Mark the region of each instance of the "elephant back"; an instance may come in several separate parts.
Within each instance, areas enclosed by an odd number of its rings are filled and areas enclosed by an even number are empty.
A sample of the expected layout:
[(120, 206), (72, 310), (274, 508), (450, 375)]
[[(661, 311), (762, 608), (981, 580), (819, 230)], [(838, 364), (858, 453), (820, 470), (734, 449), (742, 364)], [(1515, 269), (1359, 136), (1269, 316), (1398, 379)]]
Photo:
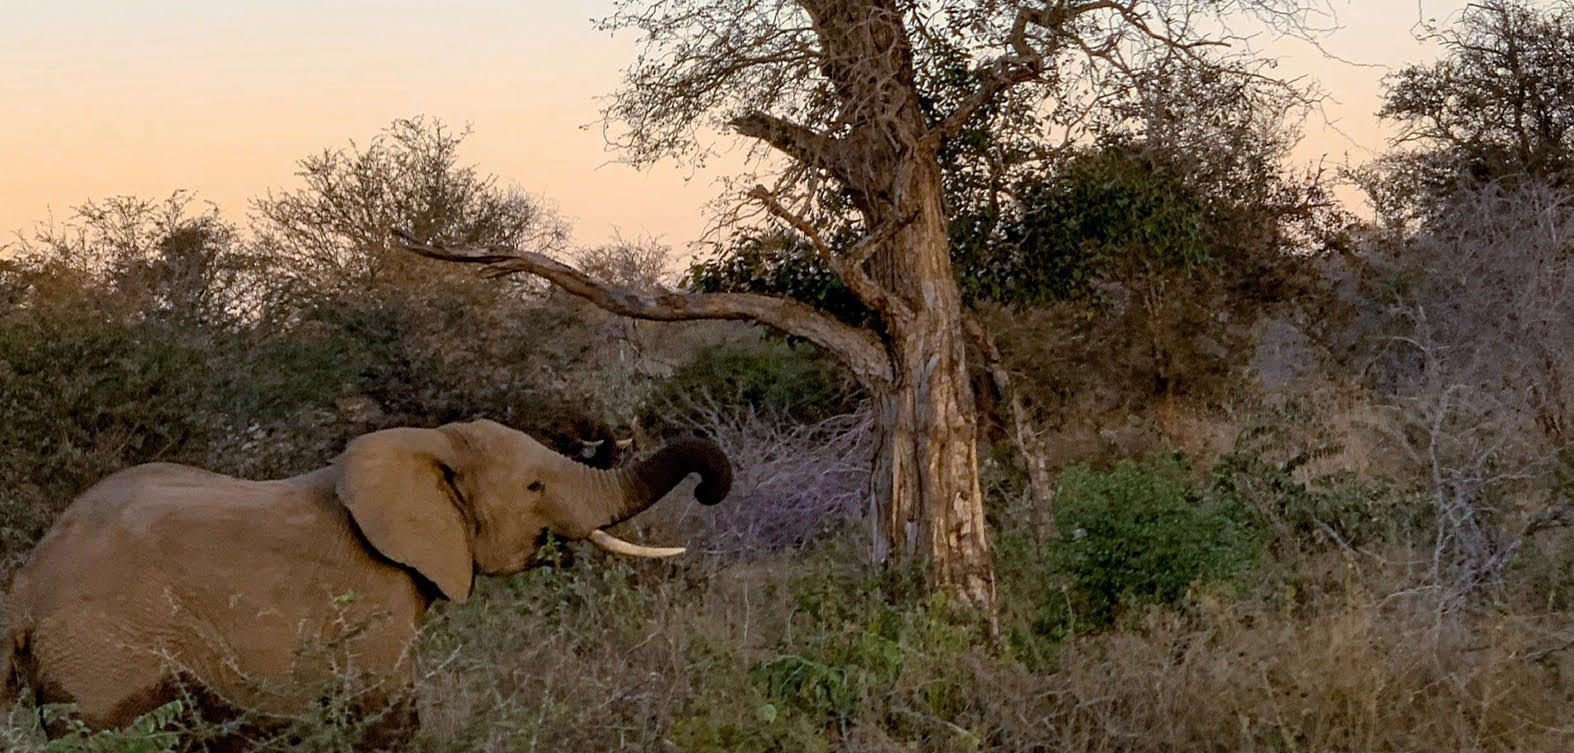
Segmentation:
[[(107, 478), (74, 501), (17, 574), (10, 605), (15, 619), (27, 621), (26, 659), (35, 676), (27, 678), (43, 701), (76, 703), (84, 720), (95, 726), (118, 726), (174, 697), (180, 681), (201, 683), (243, 706), (279, 713), (298, 712), (332, 680), (329, 667), (360, 666), (389, 677), (410, 675), (408, 649), (428, 600), (406, 570), (376, 555), (358, 535), (324, 475), (269, 482), (246, 481), (183, 466), (162, 464), (132, 468)], [(370, 636), (364, 640), (340, 640), (350, 634)]]

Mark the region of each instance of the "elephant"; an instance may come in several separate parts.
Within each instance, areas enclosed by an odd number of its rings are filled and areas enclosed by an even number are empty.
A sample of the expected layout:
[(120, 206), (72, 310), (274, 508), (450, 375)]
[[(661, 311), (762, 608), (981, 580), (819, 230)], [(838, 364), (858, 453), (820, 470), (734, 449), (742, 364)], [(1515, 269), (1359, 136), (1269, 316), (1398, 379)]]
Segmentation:
[(611, 470), (595, 469), (558, 454), (524, 433), (486, 419), (431, 428), (390, 428), (356, 437), (327, 467), (280, 480), (250, 481), (175, 463), (152, 463), (115, 472), (74, 499), (13, 577), (6, 635), (0, 649), (0, 709), (29, 686), (40, 703), (74, 702), (81, 720), (92, 728), (116, 728), (196, 687), (213, 706), (285, 719), (324, 701), (323, 689), (350, 676), (361, 697), (381, 709), (408, 697), (415, 678), (412, 652), (423, 617), (436, 598), (463, 604), (472, 596), (475, 576), (511, 574), (536, 564), (538, 546), (549, 537), (586, 539), (618, 555), (668, 557), (684, 550), (633, 545), (602, 530), (647, 508), (693, 472), (701, 477), (693, 495), (704, 505), (718, 504), (729, 492), (733, 472), (726, 454), (709, 439), (675, 439), (645, 460)]

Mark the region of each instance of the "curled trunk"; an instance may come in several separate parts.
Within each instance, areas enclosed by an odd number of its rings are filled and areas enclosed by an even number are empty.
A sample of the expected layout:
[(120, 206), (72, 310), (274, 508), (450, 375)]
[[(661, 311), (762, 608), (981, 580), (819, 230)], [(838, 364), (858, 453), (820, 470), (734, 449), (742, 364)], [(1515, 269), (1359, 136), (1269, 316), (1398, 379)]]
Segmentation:
[[(698, 474), (701, 480), (694, 492), (698, 501), (707, 505), (717, 504), (729, 494), (732, 481), (732, 466), (725, 453), (713, 441), (697, 438), (683, 438), (668, 444), (648, 458), (617, 470), (603, 471), (585, 468), (586, 506), (593, 519), (584, 521), (589, 529), (600, 529), (620, 523), (647, 509), (691, 474)], [(606, 548), (607, 535), (603, 534), (594, 542)], [(672, 553), (656, 554), (650, 552), (638, 553), (642, 556), (667, 556)]]
[(613, 522), (619, 522), (642, 510), (662, 497), (690, 474), (699, 473), (701, 480), (695, 491), (696, 500), (706, 505), (714, 505), (723, 500), (730, 490), (732, 479), (731, 464), (724, 452), (711, 440), (689, 437), (671, 442), (650, 457), (625, 469), (623, 479), (624, 499), (631, 506), (619, 511)]

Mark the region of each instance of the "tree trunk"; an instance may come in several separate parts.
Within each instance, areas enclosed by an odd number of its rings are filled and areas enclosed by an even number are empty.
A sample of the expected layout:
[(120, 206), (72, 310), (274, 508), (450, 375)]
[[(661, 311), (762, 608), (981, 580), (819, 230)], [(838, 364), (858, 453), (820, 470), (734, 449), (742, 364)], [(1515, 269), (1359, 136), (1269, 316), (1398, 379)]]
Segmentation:
[[(994, 607), (995, 579), (978, 470), (976, 403), (969, 378), (962, 303), (950, 262), (949, 245), (938, 167), (920, 158), (898, 173), (911, 177), (898, 191), (909, 219), (887, 248), (873, 260), (877, 278), (905, 307), (887, 321), (887, 342), (894, 368), (894, 382), (876, 395), (883, 433), (872, 481), (874, 498), (888, 501), (879, 516), (885, 556), (928, 559), (933, 585), (960, 600), (991, 613)], [(902, 220), (875, 218), (875, 222)]]
[(934, 358), (923, 344), (948, 339), (938, 330), (931, 329), (928, 337), (916, 336), (909, 339), (894, 390), (878, 397), (882, 435), (872, 482), (874, 499), (887, 501), (880, 513), (880, 554), (898, 559), (927, 558), (934, 586), (970, 604), (991, 611), (996, 593), (993, 566), (984, 520), (983, 497), (977, 471), (976, 422), (965, 396), (966, 364)]

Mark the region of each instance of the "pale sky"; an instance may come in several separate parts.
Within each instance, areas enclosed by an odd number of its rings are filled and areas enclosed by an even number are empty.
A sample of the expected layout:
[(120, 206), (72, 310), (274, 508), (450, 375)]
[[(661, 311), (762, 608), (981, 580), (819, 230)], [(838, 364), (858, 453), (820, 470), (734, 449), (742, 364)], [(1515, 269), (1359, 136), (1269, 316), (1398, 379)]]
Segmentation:
[[(568, 0), (557, 2), (343, 0), (197, 1), (0, 0), (0, 244), (51, 215), (64, 221), (75, 204), (116, 194), (158, 198), (184, 188), (215, 204), (232, 220), (243, 221), (249, 199), (273, 190), (296, 188), (295, 161), (317, 151), (365, 142), (396, 118), (424, 114), (473, 129), (460, 158), (556, 206), (573, 224), (579, 243), (603, 243), (617, 232), (626, 237), (656, 236), (679, 248), (699, 235), (706, 221), (704, 204), (717, 194), (716, 175), (667, 164), (643, 172), (615, 163), (600, 131), (598, 98), (611, 92), (633, 55), (634, 39), (597, 32), (589, 20), (609, 13), (610, 1)], [(1324, 47), (1344, 63), (1297, 44), (1264, 43), (1286, 56), (1280, 74), (1313, 76), (1333, 97), (1325, 109), (1338, 131), (1315, 118), (1297, 157), (1308, 162), (1326, 154), (1329, 164), (1364, 161), (1382, 147), (1384, 134), (1375, 117), (1381, 76), (1392, 66), (1433, 59), (1437, 51), (1415, 41), (1411, 30), (1422, 16), (1448, 19), (1465, 0), (1333, 0), (1342, 29), (1326, 39)]]

